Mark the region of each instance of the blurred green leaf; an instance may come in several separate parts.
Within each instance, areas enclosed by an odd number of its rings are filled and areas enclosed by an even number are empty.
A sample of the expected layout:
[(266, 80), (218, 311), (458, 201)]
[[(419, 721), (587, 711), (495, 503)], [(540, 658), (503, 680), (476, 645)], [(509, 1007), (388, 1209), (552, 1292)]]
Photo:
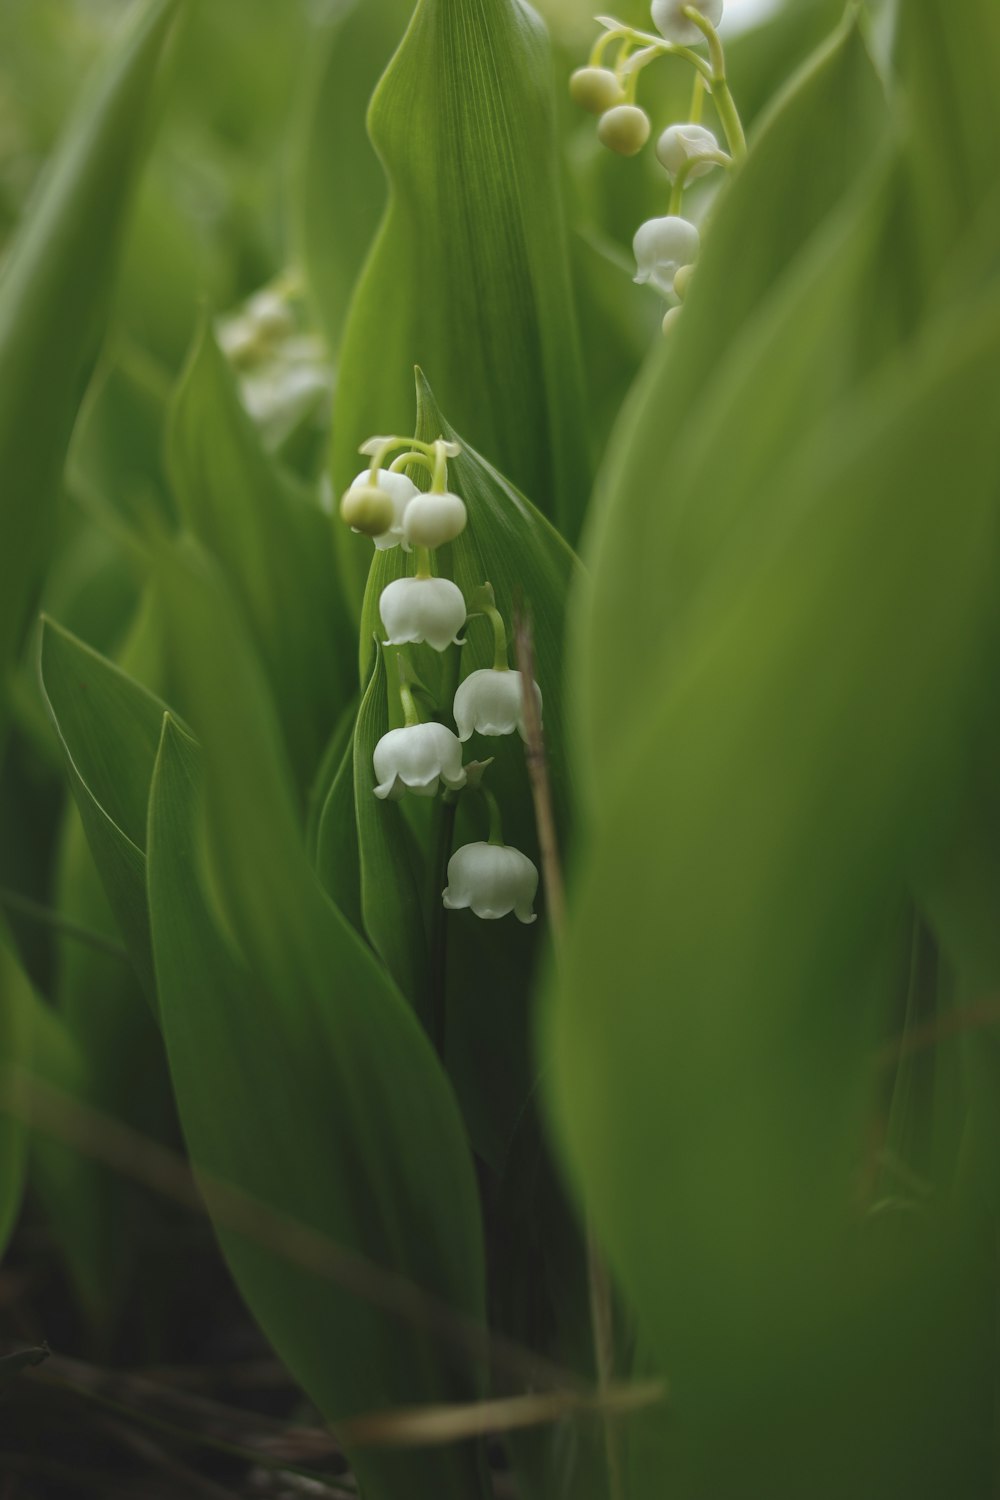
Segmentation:
[[(6, 924), (0, 920), (0, 1079), (5, 1089), (12, 1086), (12, 1070), (23, 1068), (30, 1059), (32, 1039), (30, 1012), (30, 989), (18, 962)], [(5, 1249), (20, 1209), (24, 1178), (25, 1154), (25, 1134), (22, 1122), (6, 1110), (0, 1110), (0, 1258)]]
[[(784, 400), (812, 410), (852, 374), (859, 328), (875, 300), (859, 282), (859, 251), (882, 209), (857, 205), (858, 184), (877, 161), (883, 144), (885, 102), (857, 27), (847, 25), (811, 64), (773, 113), (715, 210), (682, 320), (634, 389), (608, 451), (586, 538), (585, 555), (597, 560), (575, 647), (591, 669), (577, 680), (588, 772), (608, 770), (624, 743), (622, 727), (646, 690), (648, 659), (657, 653), (671, 619), (675, 590), (666, 588), (663, 569), (672, 566), (671, 545), (680, 526), (698, 527), (703, 505), (710, 519), (723, 515), (717, 483), (704, 483), (694, 511), (687, 486), (675, 491), (673, 461), (692, 426), (713, 440), (698, 449), (731, 476), (739, 471), (727, 464), (731, 425), (718, 422), (719, 387), (730, 364), (747, 460), (761, 468), (774, 443), (784, 444), (797, 413), (786, 416)], [(850, 262), (840, 269), (829, 251), (813, 294), (804, 285), (797, 311), (824, 333), (823, 353), (814, 355), (810, 338), (788, 319), (787, 286), (795, 260), (819, 233), (839, 240)], [(776, 358), (773, 369), (783, 388), (780, 400), (755, 384), (760, 345), (783, 337), (796, 370)], [(826, 222), (848, 192), (857, 202), (839, 228)], [(759, 484), (747, 490), (754, 508), (747, 513), (747, 527), (766, 496)], [(699, 585), (701, 574), (677, 569), (685, 592)], [(861, 292), (856, 323), (854, 306), (846, 297)], [(622, 586), (628, 579), (628, 607), (623, 609)], [(757, 396), (746, 407), (746, 390)]]
[[(76, 116), (5, 266), (0, 292), (0, 462), (5, 477), (0, 517), (0, 670), (5, 676), (18, 648), (51, 542), (59, 477), (79, 403), (100, 342), (113, 282), (115, 260), (132, 188), (152, 120), (157, 69), (172, 20), (179, 10), (177, 0), (153, 0), (139, 15), (128, 36), (107, 63), (98, 88)], [(0, 704), (0, 729), (7, 712)]]
[[(421, 0), (405, 39), (378, 88), (368, 117), (372, 138), (390, 177), (390, 205), (352, 306), (341, 351), (332, 470), (339, 491), (359, 468), (355, 448), (372, 434), (408, 430), (412, 368), (419, 362), (458, 425), (572, 538), (579, 526), (589, 489), (589, 452), (566, 235), (560, 202), (548, 49), (540, 23), (526, 5), (510, 0)], [(347, 573), (356, 578), (367, 557), (358, 543)]]
[(180, 385), (173, 410), (169, 446), (170, 470), (186, 524), (220, 562), (243, 607), (276, 700), (299, 786), (309, 785), (323, 749), (348, 696), (352, 673), (348, 626), (337, 590), (329, 521), (312, 498), (280, 473), (264, 453), (250, 418), (240, 403), (232, 375), (208, 326), (204, 326)]
[[(857, 1194), (872, 1117), (874, 1065), (897, 974), (899, 915), (914, 858), (938, 844), (956, 814), (969, 750), (984, 723), (983, 674), (995, 657), (998, 462), (993, 438), (1000, 410), (993, 371), (1000, 353), (1000, 300), (995, 291), (961, 321), (950, 316), (813, 426), (766, 478), (779, 493), (752, 567), (736, 554), (712, 574), (710, 595), (671, 655), (651, 660), (627, 750), (617, 759), (578, 890), (566, 971), (551, 1012), (552, 1098), (578, 1181), (671, 1383), (677, 1495), (788, 1496), (818, 1496), (965, 1493), (975, 1454), (952, 1397), (974, 1351), (963, 1333), (977, 1289), (964, 1270), (975, 1241), (969, 1225), (931, 1213), (896, 1233), (857, 1222)], [(604, 580), (626, 618), (634, 597), (629, 573)], [(827, 1441), (830, 1409), (848, 1438), (835, 1454)]]
[[(259, 670), (241, 635), (238, 612), (216, 568), (186, 547), (164, 551), (159, 572), (173, 656), (204, 742), (206, 846), (196, 806), (197, 752), (169, 720), (165, 728), (150, 809), (150, 909), (168, 1048), (185, 1132), (197, 1166), (400, 1275), (475, 1319), (483, 1317), (483, 1265), (475, 1182), (461, 1121), (445, 1077), (411, 1012), (369, 949), (324, 896), (302, 845), (277, 723)], [(225, 1248), (247, 1299), (280, 1352), (330, 1421), (394, 1404), (475, 1398), (483, 1376), (472, 1361), (332, 1284), (316, 1280), (220, 1227)], [(394, 1455), (372, 1449), (351, 1455), (367, 1495), (393, 1500), (401, 1493), (461, 1500), (482, 1493), (474, 1453), (461, 1449)]]
[(351, 296), (380, 223), (387, 196), (385, 177), (365, 127), (368, 103), (377, 82), (401, 39), (414, 7), (414, 0), (347, 0), (336, 5), (316, 45), (316, 57), (293, 182), (295, 224), (311, 295), (315, 300), (329, 348), (337, 353)]
[(145, 885), (145, 844), (148, 795), (165, 705), (123, 672), (48, 619), (43, 624), (40, 653), (42, 687), (66, 761), (68, 775), (92, 853), (135, 970), (151, 1003), (155, 997)]
[[(956, 272), (954, 252), (991, 198), (995, 200), (1000, 189), (1000, 162), (992, 145), (1000, 135), (1000, 96), (996, 87), (1000, 69), (1000, 11), (991, 0), (968, 0), (959, 8), (945, 0), (926, 0), (919, 5), (900, 5), (895, 44), (909, 140), (909, 160), (914, 184), (915, 218), (914, 263), (922, 262), (929, 301), (948, 291)], [(992, 236), (995, 254), (996, 224)]]

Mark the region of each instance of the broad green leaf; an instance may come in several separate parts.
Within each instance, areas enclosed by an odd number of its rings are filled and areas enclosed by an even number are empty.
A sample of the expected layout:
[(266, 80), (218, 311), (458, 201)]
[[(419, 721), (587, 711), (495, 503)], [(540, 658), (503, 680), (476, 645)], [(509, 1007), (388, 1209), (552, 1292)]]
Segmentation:
[(171, 474), (185, 521), (204, 546), (219, 559), (243, 607), (275, 697), (299, 784), (308, 785), (347, 696), (351, 667), (346, 647), (349, 636), (337, 588), (328, 521), (312, 498), (294, 488), (265, 455), (251, 421), (240, 402), (232, 375), (209, 328), (204, 326), (179, 387), (172, 415), (169, 452)]
[(386, 196), (385, 178), (364, 124), (370, 96), (402, 36), (414, 8), (414, 0), (349, 0), (337, 5), (317, 43), (317, 54), (293, 182), (295, 226), (312, 298), (316, 303), (329, 348), (336, 355), (352, 293), (382, 218)]
[(389, 729), (388, 677), (384, 651), (376, 650), (371, 677), (361, 703), (353, 743), (353, 780), (358, 848), (362, 920), (365, 931), (402, 993), (410, 1000), (429, 1034), (434, 1035), (430, 990), (434, 980), (424, 917), (427, 894), (419, 886), (419, 857), (401, 805), (396, 802), (381, 802), (373, 795), (373, 753), (378, 742)]
[(19, 644), (52, 540), (59, 477), (83, 389), (99, 347), (113, 282), (115, 261), (131, 191), (149, 129), (160, 56), (178, 5), (177, 0), (157, 0), (142, 9), (125, 40), (109, 61), (95, 91), (74, 120), (5, 266), (0, 289), (0, 460), (4, 480), (0, 519), (0, 671), (6, 676)]
[[(369, 114), (369, 129), (390, 178), (390, 205), (350, 311), (341, 353), (333, 466), (336, 487), (343, 490), (360, 467), (356, 446), (373, 434), (409, 429), (413, 365), (421, 364), (457, 425), (571, 537), (576, 535), (589, 489), (588, 441), (556, 157), (548, 48), (539, 20), (520, 0), (421, 0), (402, 45), (379, 86)], [(350, 572), (356, 577), (367, 556), (359, 543)]]
[[(673, 461), (689, 426), (713, 415), (717, 383), (729, 357), (742, 358), (744, 378), (770, 301), (780, 298), (794, 262), (878, 153), (885, 107), (872, 66), (856, 26), (847, 26), (813, 62), (763, 126), (743, 167), (724, 191), (706, 231), (698, 273), (675, 334), (653, 360), (634, 390), (608, 453), (586, 537), (585, 556), (595, 560), (593, 586), (584, 599), (573, 651), (590, 669), (579, 681), (586, 744), (599, 769), (615, 755), (624, 718), (644, 693), (648, 655), (658, 649), (669, 599), (657, 572), (665, 560), (664, 535), (674, 516)], [(837, 376), (838, 363), (827, 374), (820, 357), (809, 374), (813, 393)], [(764, 406), (758, 386), (755, 407), (765, 411), (772, 433), (784, 411), (779, 400)], [(807, 307), (812, 321), (831, 323), (832, 308)], [(808, 366), (809, 344), (804, 337), (794, 357)], [(648, 563), (649, 576), (636, 583), (636, 567)], [(832, 281), (840, 293), (845, 279), (832, 268)], [(715, 459), (724, 460), (728, 432)], [(629, 608), (621, 607), (627, 579)], [(703, 490), (711, 506), (714, 492)]]
[[(552, 1100), (579, 1183), (671, 1385), (677, 1494), (801, 1496), (803, 1472), (813, 1496), (963, 1492), (967, 1454), (943, 1369), (960, 1384), (976, 1351), (966, 1335), (976, 1289), (964, 1279), (974, 1245), (968, 1225), (929, 1213), (897, 1235), (852, 1228), (874, 1108), (873, 1061), (893, 1000), (899, 915), (913, 859), (939, 844), (956, 813), (969, 754), (986, 718), (981, 682), (994, 655), (999, 469), (993, 438), (1000, 409), (992, 372), (1000, 355), (1000, 298), (994, 293), (963, 320), (948, 318), (804, 435), (768, 478), (785, 499), (773, 506), (770, 543), (746, 570), (735, 557), (710, 580), (712, 593), (668, 665), (651, 663), (646, 714), (617, 765), (577, 890), (567, 962), (549, 1019)], [(833, 1453), (828, 1440), (831, 1403), (847, 1441)], [(622, 576), (618, 608), (627, 613), (632, 597)]]
[[(427, 442), (442, 435), (461, 444), (461, 454), (449, 462), (449, 483), (467, 504), (468, 526), (458, 541), (436, 552), (437, 568), (457, 582), (468, 601), (489, 581), (511, 637), (516, 610), (531, 619), (538, 681), (543, 694), (546, 753), (563, 848), (569, 840), (571, 793), (564, 728), (564, 634), (567, 595), (578, 565), (572, 551), (536, 508), (450, 426), (422, 374), (417, 376), (417, 432)], [(531, 979), (542, 921), (528, 929), (512, 918), (485, 924), (468, 912), (444, 913), (440, 904), (449, 850), (425, 860), (420, 872), (428, 945), (439, 974), (442, 946), (446, 951), (446, 1057), (477, 1151), (498, 1167), (534, 1080), (529, 1041)], [(487, 738), (476, 735), (467, 744), (466, 760), (494, 759), (486, 777), (502, 808), (505, 840), (538, 862), (538, 845), (523, 746), (518, 736)], [(467, 623), (465, 645), (442, 656), (426, 645), (406, 650), (433, 703), (433, 714), (451, 726), (453, 697), (460, 678), (493, 663), (493, 633), (486, 619), (477, 616)], [(376, 802), (371, 757), (376, 737), (373, 725), (355, 763), (361, 865), (386, 869), (384, 828), (398, 811)], [(384, 586), (407, 569), (408, 558), (399, 548), (373, 554), (361, 625), (362, 682), (370, 682), (375, 664), (375, 641), (385, 636), (377, 605)], [(463, 792), (451, 842), (453, 847), (486, 837), (486, 817), (478, 795)], [(395, 882), (386, 881), (382, 897), (397, 923), (413, 901), (409, 868), (404, 864)], [(446, 808), (437, 801), (421, 836), (424, 849), (439, 851)], [(389, 728), (402, 722), (394, 667), (384, 675)], [(440, 1006), (440, 996), (433, 995), (431, 1012)]]
[(148, 793), (165, 705), (117, 668), (48, 619), (42, 629), (40, 663), (42, 687), (66, 761), (70, 781), (94, 860), (136, 972), (151, 1003), (155, 996), (145, 892), (145, 846)]
[[(914, 261), (922, 265), (930, 299), (949, 294), (955, 273), (954, 252), (1000, 187), (1000, 166), (992, 145), (1000, 132), (1000, 103), (996, 83), (1000, 67), (1000, 12), (991, 0), (971, 0), (957, 8), (946, 0), (923, 0), (920, 5), (900, 5), (896, 40), (897, 60), (908, 134), (908, 151), (915, 198), (915, 235), (911, 253)], [(995, 247), (996, 226), (994, 221), (991, 240)]]
[[(406, 1003), (367, 946), (326, 898), (308, 862), (299, 831), (278, 728), (259, 669), (241, 634), (239, 613), (216, 568), (189, 547), (164, 550), (159, 575), (175, 663), (204, 745), (205, 840), (195, 804), (198, 755), (168, 721), (151, 798), (149, 876), (153, 939), (168, 1048), (185, 1132), (196, 1165), (410, 1281), (475, 1320), (483, 1316), (482, 1244), (471, 1156), (446, 1078)], [(331, 1422), (375, 1407), (475, 1398), (483, 1378), (474, 1361), (329, 1282), (320, 1282), (218, 1226), (245, 1297), (282, 1355)], [(367, 1496), (392, 1500), (401, 1493), (461, 1500), (482, 1493), (474, 1453), (458, 1449), (398, 1455), (361, 1450), (351, 1455)]]
[(142, 538), (176, 525), (176, 511), (164, 470), (162, 447), (169, 383), (162, 369), (140, 349), (120, 340), (108, 352), (91, 385), (82, 408), (69, 453), (67, 480), (71, 493), (78, 495), (99, 515), (106, 515), (112, 523), (126, 524)]

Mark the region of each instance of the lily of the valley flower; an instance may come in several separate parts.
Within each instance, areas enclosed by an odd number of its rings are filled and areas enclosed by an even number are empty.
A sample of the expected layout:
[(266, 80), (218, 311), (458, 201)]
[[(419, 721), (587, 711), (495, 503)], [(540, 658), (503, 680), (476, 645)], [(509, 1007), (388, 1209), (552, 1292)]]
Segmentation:
[(517, 849), (498, 843), (478, 842), (460, 847), (450, 858), (447, 872), (448, 884), (443, 893), (443, 905), (449, 909), (471, 909), (476, 916), (485, 919), (499, 919), (513, 911), (522, 923), (532, 923), (537, 919), (532, 907), (538, 884), (538, 872), (532, 861)]
[(657, 142), (656, 155), (672, 181), (683, 171), (688, 182), (706, 174), (719, 164), (718, 159), (721, 154), (717, 139), (711, 131), (695, 123), (671, 125), (663, 131)]
[(376, 780), (375, 795), (384, 800), (399, 800), (407, 789), (418, 796), (431, 797), (436, 795), (440, 782), (450, 789), (457, 790), (466, 784), (466, 773), (462, 766), (462, 747), (455, 734), (445, 726), (433, 722), (412, 725), (390, 731), (379, 740), (372, 755)]
[[(652, 0), (651, 10), (653, 22), (657, 29), (666, 40), (677, 45), (692, 46), (705, 41), (705, 33), (684, 15), (685, 9), (693, 0)], [(724, 0), (699, 0), (695, 7), (713, 27), (718, 27), (723, 15)]]
[(648, 283), (671, 301), (675, 296), (673, 282), (678, 270), (696, 261), (700, 245), (700, 238), (697, 228), (687, 220), (676, 216), (667, 216), (647, 221), (641, 225), (634, 237), (633, 246), (637, 264), (637, 273), (634, 279), (637, 284)]
[(457, 634), (465, 623), (467, 611), (464, 597), (457, 585), (447, 579), (417, 576), (397, 579), (386, 586), (380, 597), (379, 609), (388, 637), (385, 644), (397, 645), (426, 642), (439, 652), (456, 642)]
[(575, 70), (570, 79), (570, 92), (574, 102), (589, 112), (598, 115), (625, 102), (625, 92), (615, 73), (606, 67), (589, 66)]
[(403, 533), (403, 517), (408, 504), (419, 492), (416, 486), (406, 475), (381, 469), (374, 471), (367, 469), (358, 474), (345, 494), (341, 503), (343, 517), (350, 523), (352, 497), (373, 487), (384, 492), (392, 504), (392, 515), (390, 523), (383, 532), (372, 537), (377, 550), (387, 550), (402, 543), (405, 550), (410, 550)]
[[(517, 732), (526, 739), (523, 715), (522, 679), (520, 671), (509, 670), (481, 669), (473, 672), (461, 683), (455, 695), (453, 712), (460, 740), (465, 743), (474, 731), (487, 736), (500, 736)], [(540, 717), (542, 706), (541, 693), (536, 682), (534, 688)]]
[(433, 491), (416, 494), (406, 507), (403, 518), (403, 534), (410, 545), (433, 549), (452, 541), (464, 531), (467, 521), (467, 513), (465, 505), (459, 496), (448, 492)]

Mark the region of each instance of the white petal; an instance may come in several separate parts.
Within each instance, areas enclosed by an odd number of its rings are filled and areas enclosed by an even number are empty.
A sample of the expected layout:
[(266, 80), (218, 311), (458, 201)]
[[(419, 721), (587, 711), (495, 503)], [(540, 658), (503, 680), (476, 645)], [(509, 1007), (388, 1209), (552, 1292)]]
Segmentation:
[[(664, 38), (676, 44), (690, 46), (705, 42), (704, 33), (683, 15), (683, 10), (693, 0), (652, 0), (651, 8), (653, 23)], [(698, 0), (697, 9), (715, 28), (721, 23), (724, 7), (724, 0)]]
[(453, 644), (466, 619), (466, 606), (461, 590), (450, 580), (439, 578), (408, 578), (396, 579), (382, 591), (379, 607), (388, 638), (386, 644), (400, 644), (426, 642), (439, 652)]
[(657, 142), (656, 155), (673, 181), (688, 163), (696, 163), (686, 170), (685, 180), (689, 182), (711, 171), (716, 163), (702, 158), (719, 152), (718, 141), (712, 132), (698, 124), (673, 124), (663, 131)]
[(532, 861), (512, 847), (481, 842), (464, 846), (453, 854), (448, 864), (448, 885), (443, 893), (443, 904), (450, 909), (471, 908), (478, 917), (494, 921), (514, 911), (523, 923), (535, 920), (531, 907), (538, 883), (538, 873)]

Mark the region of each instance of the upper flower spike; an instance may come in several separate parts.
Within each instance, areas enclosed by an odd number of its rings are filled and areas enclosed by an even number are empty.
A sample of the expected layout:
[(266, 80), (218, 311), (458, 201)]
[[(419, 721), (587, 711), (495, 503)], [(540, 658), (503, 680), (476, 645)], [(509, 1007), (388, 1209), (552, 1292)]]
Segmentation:
[[(705, 40), (704, 33), (682, 13), (691, 4), (691, 0), (652, 0), (651, 11), (653, 23), (664, 38), (671, 43), (688, 46), (696, 45)], [(703, 0), (694, 7), (715, 28), (720, 24), (724, 9), (724, 0)]]

